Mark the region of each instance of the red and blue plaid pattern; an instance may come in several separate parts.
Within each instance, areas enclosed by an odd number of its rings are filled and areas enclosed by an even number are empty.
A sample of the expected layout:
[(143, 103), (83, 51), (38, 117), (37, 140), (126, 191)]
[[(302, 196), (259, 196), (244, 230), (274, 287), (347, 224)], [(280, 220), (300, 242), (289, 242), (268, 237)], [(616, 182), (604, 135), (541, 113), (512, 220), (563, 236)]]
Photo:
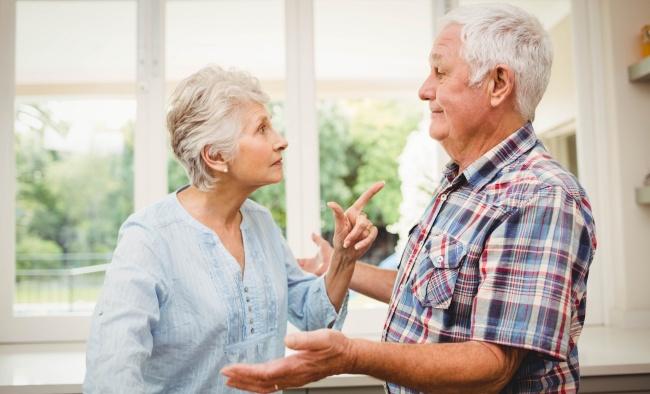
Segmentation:
[[(584, 190), (576, 179), (550, 156), (535, 135), (531, 124), (527, 124), (456, 176), (459, 167), (452, 163), (447, 168), (443, 179), (419, 223), (412, 229), (407, 246), (403, 254), (384, 329), (383, 341), (407, 343), (483, 341), (530, 350), (503, 393), (577, 392), (579, 381), (578, 349), (576, 345), (584, 323), (586, 302), (586, 283), (588, 270), (596, 248), (595, 228), (590, 206)], [(387, 391), (393, 393), (412, 393), (417, 392), (388, 382)]]

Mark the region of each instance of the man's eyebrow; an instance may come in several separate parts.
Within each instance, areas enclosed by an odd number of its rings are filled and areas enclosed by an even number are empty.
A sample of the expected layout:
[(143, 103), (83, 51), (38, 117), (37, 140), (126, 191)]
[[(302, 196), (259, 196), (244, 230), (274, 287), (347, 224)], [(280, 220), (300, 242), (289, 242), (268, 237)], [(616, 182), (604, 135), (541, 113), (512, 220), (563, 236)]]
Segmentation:
[(430, 56), (429, 61), (431, 66), (438, 65), (442, 60), (442, 56), (439, 54), (435, 53), (431, 53)]

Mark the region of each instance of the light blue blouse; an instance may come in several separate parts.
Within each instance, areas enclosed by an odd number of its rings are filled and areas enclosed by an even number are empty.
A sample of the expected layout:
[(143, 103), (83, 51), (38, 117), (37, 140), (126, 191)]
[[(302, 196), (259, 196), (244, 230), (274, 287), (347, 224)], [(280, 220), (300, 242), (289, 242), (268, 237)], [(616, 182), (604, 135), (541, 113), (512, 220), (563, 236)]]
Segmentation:
[(288, 320), (302, 331), (328, 327), (333, 322), (336, 329), (341, 329), (347, 310), (347, 297), (338, 315), (328, 298), (323, 277), (318, 278), (301, 270), (268, 210), (249, 199), (241, 208), (242, 218), (241, 227), (245, 253), (244, 278), (238, 264), (221, 243), (215, 232), (195, 220), (179, 203), (175, 192), (161, 201), (129, 217), (120, 230), (118, 244), (106, 274), (104, 286), (95, 309), (87, 347), (87, 370), (83, 388), (84, 393), (234, 393), (239, 391), (225, 386), (220, 370), (227, 365), (238, 362), (259, 363), (282, 357), (285, 351), (283, 340), (286, 334)]

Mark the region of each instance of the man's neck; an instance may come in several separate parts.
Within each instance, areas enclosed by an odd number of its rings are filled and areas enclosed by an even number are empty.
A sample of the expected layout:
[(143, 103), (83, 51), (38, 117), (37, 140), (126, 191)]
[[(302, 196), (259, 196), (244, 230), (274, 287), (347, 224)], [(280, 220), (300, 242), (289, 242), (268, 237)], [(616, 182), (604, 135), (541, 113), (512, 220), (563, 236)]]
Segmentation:
[(492, 130), (483, 131), (477, 134), (485, 138), (475, 138), (467, 148), (453, 159), (459, 166), (458, 174), (460, 174), (470, 165), (506, 139), (526, 124), (527, 122), (517, 115), (501, 118), (501, 121), (489, 127)]

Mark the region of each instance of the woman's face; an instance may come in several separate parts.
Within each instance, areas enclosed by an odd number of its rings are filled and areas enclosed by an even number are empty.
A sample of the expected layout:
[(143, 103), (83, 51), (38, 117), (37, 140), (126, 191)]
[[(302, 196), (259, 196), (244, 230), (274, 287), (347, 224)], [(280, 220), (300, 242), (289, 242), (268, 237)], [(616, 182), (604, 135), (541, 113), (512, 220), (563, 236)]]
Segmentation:
[(288, 142), (273, 127), (271, 123), (271, 117), (264, 105), (254, 102), (246, 103), (241, 113), (243, 120), (243, 129), (239, 138), (239, 149), (234, 158), (228, 165), (230, 178), (241, 183), (245, 186), (250, 186), (256, 189), (262, 186), (279, 182), (284, 178), (282, 156), (282, 151), (287, 148)]

